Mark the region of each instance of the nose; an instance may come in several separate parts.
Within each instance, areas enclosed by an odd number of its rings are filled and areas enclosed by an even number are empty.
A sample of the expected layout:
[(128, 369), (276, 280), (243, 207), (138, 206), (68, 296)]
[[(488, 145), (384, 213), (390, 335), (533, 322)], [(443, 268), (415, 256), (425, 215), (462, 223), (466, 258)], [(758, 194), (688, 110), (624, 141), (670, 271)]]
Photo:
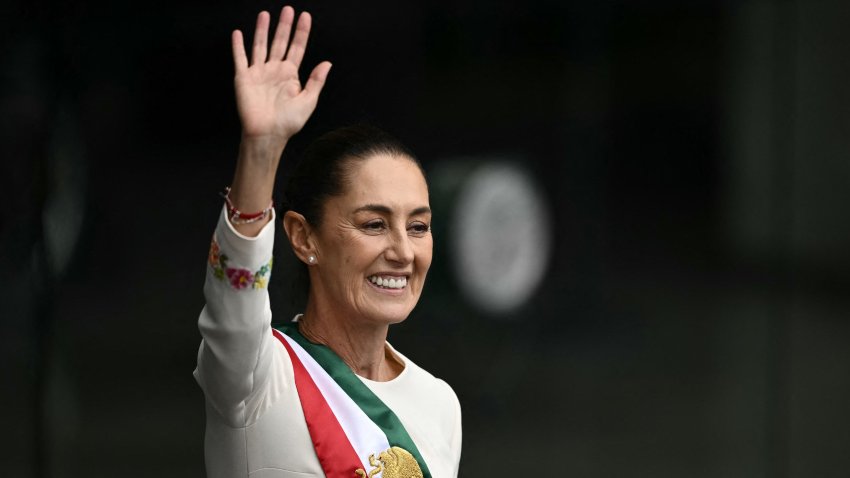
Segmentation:
[(391, 262), (397, 263), (402, 265), (406, 265), (412, 262), (414, 258), (414, 253), (413, 246), (406, 230), (402, 228), (401, 232), (397, 230), (390, 234), (388, 239), (389, 243), (385, 255), (386, 259)]

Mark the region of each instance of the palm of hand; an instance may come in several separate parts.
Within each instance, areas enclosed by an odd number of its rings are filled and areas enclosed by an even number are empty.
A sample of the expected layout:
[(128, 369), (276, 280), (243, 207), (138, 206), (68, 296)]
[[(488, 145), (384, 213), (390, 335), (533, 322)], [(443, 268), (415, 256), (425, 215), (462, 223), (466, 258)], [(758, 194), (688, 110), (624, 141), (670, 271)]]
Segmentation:
[(242, 121), (243, 134), (250, 137), (269, 136), (277, 136), (290, 137), (303, 127), (310, 115), (313, 108), (299, 95), (302, 91), (301, 83), (298, 77), (298, 68), (292, 62), (285, 61), (256, 64), (244, 71), (236, 73), (235, 86), (239, 115)]
[(238, 111), (243, 130), (243, 136), (255, 138), (278, 138), (285, 141), (301, 129), (315, 109), (318, 98), (331, 65), (325, 61), (315, 67), (303, 89), (299, 78), (298, 71), (305, 51), (311, 25), (311, 17), (305, 12), (300, 16), (291, 45), (289, 39), (295, 12), (289, 7), (284, 7), (269, 50), (267, 44), (269, 13), (263, 12), (258, 16), (252, 51), (252, 61), (249, 65), (240, 30), (233, 33), (233, 54), (236, 71), (235, 86)]

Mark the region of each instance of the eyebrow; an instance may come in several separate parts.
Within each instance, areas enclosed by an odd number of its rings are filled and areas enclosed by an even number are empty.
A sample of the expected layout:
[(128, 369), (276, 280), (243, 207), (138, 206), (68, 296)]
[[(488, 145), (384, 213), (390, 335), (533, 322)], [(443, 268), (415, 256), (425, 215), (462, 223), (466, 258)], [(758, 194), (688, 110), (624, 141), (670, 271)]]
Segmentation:
[[(382, 213), (387, 214), (392, 214), (392, 210), (388, 206), (377, 204), (367, 204), (357, 208), (354, 213), (365, 211)], [(411, 216), (428, 213), (432, 213), (430, 207), (426, 206), (423, 206), (413, 209), (410, 213)]]

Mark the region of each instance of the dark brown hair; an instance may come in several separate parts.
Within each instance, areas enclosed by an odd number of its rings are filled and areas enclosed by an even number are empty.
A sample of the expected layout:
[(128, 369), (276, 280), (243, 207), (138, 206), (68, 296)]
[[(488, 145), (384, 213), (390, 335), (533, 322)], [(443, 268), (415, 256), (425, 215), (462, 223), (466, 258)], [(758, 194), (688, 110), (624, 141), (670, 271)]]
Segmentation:
[(377, 154), (386, 154), (406, 158), (414, 162), (422, 172), (420, 163), (409, 149), (392, 135), (374, 126), (363, 124), (357, 124), (340, 128), (326, 133), (311, 143), (292, 175), (285, 190), (284, 204), (285, 208), (302, 214), (311, 226), (317, 227), (321, 224), (323, 205), (329, 197), (343, 195), (348, 184), (353, 165)]

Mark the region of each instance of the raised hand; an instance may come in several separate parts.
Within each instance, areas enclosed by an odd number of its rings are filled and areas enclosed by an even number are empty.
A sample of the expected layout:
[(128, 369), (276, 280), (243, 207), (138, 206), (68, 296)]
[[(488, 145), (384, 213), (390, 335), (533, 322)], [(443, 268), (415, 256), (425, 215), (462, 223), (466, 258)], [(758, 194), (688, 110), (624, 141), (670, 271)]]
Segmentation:
[[(314, 110), (331, 66), (326, 60), (315, 67), (303, 89), (298, 74), (299, 66), (304, 56), (311, 27), (311, 17), (307, 12), (301, 13), (290, 42), (295, 12), (287, 5), (282, 10), (269, 51), (268, 40), (270, 14), (262, 11), (258, 16), (253, 41), (250, 64), (246, 53), (242, 34), (238, 29), (232, 33), (232, 45), (235, 68), (235, 86), (238, 112), (242, 126), (242, 138), (234, 178), (231, 184), (230, 199), (236, 208), (246, 213), (258, 212), (267, 207), (272, 196), (276, 173), (281, 155), (289, 139), (302, 128)], [(236, 230), (247, 236), (256, 236), (268, 221), (268, 216), (261, 221), (235, 225)]]
[(237, 30), (232, 33), (232, 46), (235, 69), (235, 86), (238, 112), (242, 126), (243, 141), (258, 140), (284, 144), (293, 135), (300, 131), (314, 110), (331, 66), (326, 60), (315, 67), (303, 88), (299, 79), (298, 71), (305, 52), (311, 27), (311, 15), (304, 11), (299, 18), (290, 44), (290, 39), (295, 13), (292, 7), (286, 6), (282, 10), (269, 51), (268, 40), (270, 17), (268, 12), (262, 12), (258, 15), (253, 41), (250, 64), (246, 52), (242, 32)]

